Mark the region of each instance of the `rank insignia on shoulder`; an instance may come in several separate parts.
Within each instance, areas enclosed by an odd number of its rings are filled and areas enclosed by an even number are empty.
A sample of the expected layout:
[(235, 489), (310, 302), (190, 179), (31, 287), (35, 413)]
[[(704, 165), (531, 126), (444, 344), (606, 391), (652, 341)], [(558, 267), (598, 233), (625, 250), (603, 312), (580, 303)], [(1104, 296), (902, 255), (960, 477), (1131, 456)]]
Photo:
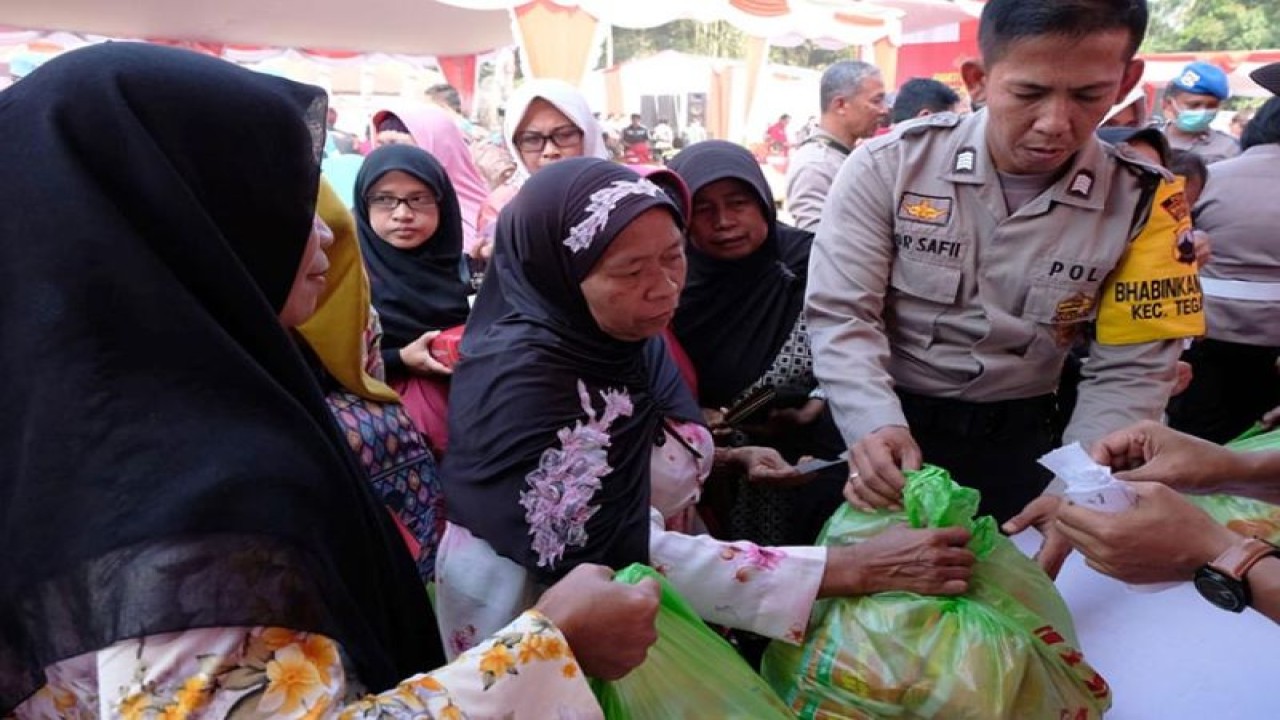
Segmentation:
[(1094, 178), (1091, 172), (1084, 170), (1079, 170), (1073, 178), (1068, 188), (1068, 193), (1086, 199), (1090, 196), (1094, 182)]
[(956, 153), (953, 171), (957, 173), (972, 173), (976, 172), (977, 154), (976, 147), (963, 147)]

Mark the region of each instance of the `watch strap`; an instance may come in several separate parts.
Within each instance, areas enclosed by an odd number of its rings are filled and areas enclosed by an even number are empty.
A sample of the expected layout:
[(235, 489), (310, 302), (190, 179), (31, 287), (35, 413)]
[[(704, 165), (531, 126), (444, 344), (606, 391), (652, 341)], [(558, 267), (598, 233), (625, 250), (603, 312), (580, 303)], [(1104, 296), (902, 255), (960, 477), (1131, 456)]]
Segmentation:
[(1211, 562), (1209, 566), (1221, 573), (1237, 581), (1244, 582), (1249, 570), (1262, 559), (1269, 556), (1280, 556), (1280, 548), (1270, 543), (1257, 538), (1248, 538), (1234, 544)]

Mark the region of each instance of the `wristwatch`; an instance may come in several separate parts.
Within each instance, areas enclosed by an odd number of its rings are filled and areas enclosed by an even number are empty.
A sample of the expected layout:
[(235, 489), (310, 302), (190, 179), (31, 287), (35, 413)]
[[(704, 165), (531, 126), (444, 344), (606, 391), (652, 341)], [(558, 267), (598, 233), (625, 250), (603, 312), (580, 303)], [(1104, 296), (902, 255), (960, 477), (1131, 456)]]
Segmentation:
[(1280, 557), (1280, 547), (1256, 538), (1249, 538), (1234, 544), (1217, 558), (1195, 571), (1194, 584), (1199, 593), (1210, 602), (1223, 609), (1238, 613), (1250, 605), (1252, 600), (1246, 573), (1260, 560), (1269, 556)]

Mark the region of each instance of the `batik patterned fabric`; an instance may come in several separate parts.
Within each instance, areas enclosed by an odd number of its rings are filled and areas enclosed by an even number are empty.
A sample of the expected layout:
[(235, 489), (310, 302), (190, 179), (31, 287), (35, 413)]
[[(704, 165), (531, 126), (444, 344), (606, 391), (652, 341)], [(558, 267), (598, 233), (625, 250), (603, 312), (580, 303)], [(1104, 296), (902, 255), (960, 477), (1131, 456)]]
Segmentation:
[[(751, 482), (742, 476), (738, 481), (738, 496), (730, 512), (729, 532), (732, 537), (743, 538), (767, 545), (783, 544), (792, 539), (793, 534), (790, 520), (793, 514), (795, 488), (779, 488)], [(812, 389), (817, 386), (805, 317), (801, 311), (793, 328), (773, 362), (763, 376), (749, 387), (735, 402), (763, 387), (778, 388), (790, 386)]]
[(805, 316), (801, 312), (788, 336), (766, 372), (754, 383), (736, 397), (733, 404), (737, 404), (754, 392), (763, 387), (777, 388), (785, 386), (794, 386), (808, 389), (817, 388), (817, 381), (813, 371), (814, 366)]
[(444, 502), (435, 461), (424, 440), (401, 405), (369, 401), (345, 390), (329, 392), (326, 399), (348, 442), (368, 474), (376, 494), (407, 530), (419, 546), (415, 561), (424, 582), (433, 580), (436, 552), (445, 527)]

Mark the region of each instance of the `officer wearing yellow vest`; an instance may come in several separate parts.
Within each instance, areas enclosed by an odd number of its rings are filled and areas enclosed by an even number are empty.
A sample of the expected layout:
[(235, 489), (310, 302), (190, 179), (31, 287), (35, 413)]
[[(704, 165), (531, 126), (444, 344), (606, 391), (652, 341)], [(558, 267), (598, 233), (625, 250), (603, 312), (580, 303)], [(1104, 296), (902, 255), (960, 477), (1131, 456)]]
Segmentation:
[(1161, 169), (1095, 140), (1094, 129), (1109, 109), (1139, 81), (1144, 65), (1133, 56), (1144, 35), (1148, 14), (1145, 0), (992, 0), (984, 7), (978, 35), (983, 61), (967, 63), (961, 70), (971, 95), (985, 98), (986, 109), (964, 118), (944, 113), (902, 126), (856, 150), (836, 177), (815, 239), (806, 306), (817, 372), (851, 452), (847, 499), (864, 510), (898, 505), (906, 471), (926, 461), (947, 467), (959, 481), (983, 491), (983, 511), (1007, 520), (1043, 490), (1050, 478), (1035, 462), (1052, 445), (1053, 395), (1067, 351), (1089, 323), (1099, 322), (1065, 441), (1091, 441), (1136, 421), (1159, 418), (1172, 386), (1182, 338), (1203, 331), (1199, 291), (1184, 243), (1189, 215), (1172, 178)]

